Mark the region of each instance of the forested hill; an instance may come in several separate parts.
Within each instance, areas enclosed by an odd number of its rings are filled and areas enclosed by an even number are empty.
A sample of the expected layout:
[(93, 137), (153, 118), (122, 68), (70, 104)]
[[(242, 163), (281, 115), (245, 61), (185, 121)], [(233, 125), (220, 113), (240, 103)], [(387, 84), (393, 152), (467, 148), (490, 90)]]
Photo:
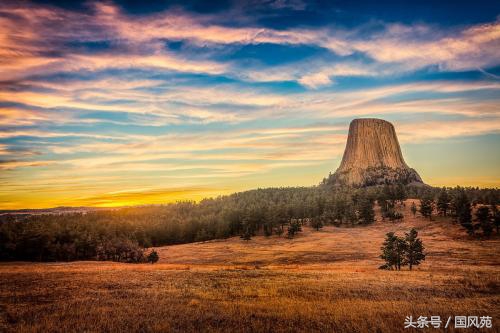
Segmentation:
[(3, 214), (0, 218), (0, 260), (33, 260), (40, 261), (96, 259), (135, 262), (143, 259), (143, 249), (148, 247), (208, 240), (239, 235), (250, 237), (257, 234), (269, 235), (282, 233), (293, 223), (308, 224), (320, 227), (325, 224), (350, 225), (370, 224), (374, 221), (374, 205), (376, 201), (381, 208), (383, 215), (390, 220), (402, 218), (396, 208), (406, 198), (425, 198), (434, 202), (444, 191), (452, 215), (456, 196), (465, 195), (471, 204), (481, 203), (496, 206), (500, 197), (498, 189), (457, 188), (447, 189), (407, 186), (385, 186), (360, 189), (332, 187), (325, 185), (311, 187), (273, 188), (253, 190), (204, 200), (198, 203), (184, 202), (155, 206), (130, 207), (110, 210), (95, 210), (54, 214)]

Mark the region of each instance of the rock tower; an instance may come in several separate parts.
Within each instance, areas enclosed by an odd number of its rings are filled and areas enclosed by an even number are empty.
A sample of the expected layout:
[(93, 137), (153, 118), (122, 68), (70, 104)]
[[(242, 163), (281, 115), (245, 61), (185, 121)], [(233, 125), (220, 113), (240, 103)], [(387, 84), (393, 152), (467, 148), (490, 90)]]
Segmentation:
[(330, 176), (328, 183), (335, 185), (343, 185), (359, 187), (388, 184), (423, 184), (423, 181), (416, 171), (408, 166), (405, 162), (399, 145), (394, 126), (389, 122), (381, 119), (368, 118), (364, 119), (354, 119), (350, 124), (347, 142), (343, 157), (340, 165), (334, 174)]

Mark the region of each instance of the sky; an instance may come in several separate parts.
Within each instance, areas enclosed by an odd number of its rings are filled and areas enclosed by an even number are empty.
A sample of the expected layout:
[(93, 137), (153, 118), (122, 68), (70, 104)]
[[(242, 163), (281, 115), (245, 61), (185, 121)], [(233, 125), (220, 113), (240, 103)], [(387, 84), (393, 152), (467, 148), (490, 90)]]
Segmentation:
[(114, 206), (151, 204), (200, 199), (254, 188), (316, 185), (339, 165), (346, 142), (349, 123), (353, 118), (378, 117), (394, 123), (405, 159), (429, 185), (500, 187), (500, 1), (305, 1), (299, 0), (227, 1), (97, 1), (0, 1), (0, 209), (41, 208), (60, 206)]

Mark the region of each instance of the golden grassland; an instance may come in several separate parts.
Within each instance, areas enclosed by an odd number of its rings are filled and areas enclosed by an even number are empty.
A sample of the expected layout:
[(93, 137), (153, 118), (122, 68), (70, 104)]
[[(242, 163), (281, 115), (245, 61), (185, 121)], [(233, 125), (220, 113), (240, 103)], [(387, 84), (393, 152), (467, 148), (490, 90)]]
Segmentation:
[[(151, 331), (208, 332), (212, 331), (243, 332), (323, 331), (328, 332), (376, 332), (409, 331), (403, 329), (405, 315), (424, 316), (487, 315), (493, 317), (493, 328), (483, 331), (498, 332), (500, 315), (500, 240), (497, 236), (490, 240), (470, 239), (457, 225), (440, 217), (432, 221), (412, 217), (407, 208), (405, 221), (395, 223), (378, 221), (371, 226), (350, 228), (326, 227), (319, 232), (307, 228), (294, 239), (258, 236), (247, 242), (236, 238), (158, 248), (161, 260), (156, 264), (125, 264), (106, 262), (42, 263), (0, 263), (0, 332), (84, 332)], [(427, 260), (413, 271), (386, 271), (377, 269), (382, 263), (378, 257), (385, 233), (391, 231), (402, 233), (416, 226), (426, 248)]]

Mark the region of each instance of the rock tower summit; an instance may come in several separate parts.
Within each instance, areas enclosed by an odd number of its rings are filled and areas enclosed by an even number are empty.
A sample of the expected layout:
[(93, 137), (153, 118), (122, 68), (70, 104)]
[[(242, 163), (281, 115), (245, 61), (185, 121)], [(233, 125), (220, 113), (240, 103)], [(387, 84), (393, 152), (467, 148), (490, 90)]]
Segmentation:
[(350, 124), (347, 142), (343, 157), (340, 166), (327, 182), (336, 185), (344, 185), (361, 187), (366, 186), (389, 184), (405, 184), (416, 183), (423, 184), (422, 179), (415, 170), (411, 168), (405, 163), (396, 134), (394, 126), (389, 122), (381, 119), (368, 118), (364, 119), (354, 119)]

